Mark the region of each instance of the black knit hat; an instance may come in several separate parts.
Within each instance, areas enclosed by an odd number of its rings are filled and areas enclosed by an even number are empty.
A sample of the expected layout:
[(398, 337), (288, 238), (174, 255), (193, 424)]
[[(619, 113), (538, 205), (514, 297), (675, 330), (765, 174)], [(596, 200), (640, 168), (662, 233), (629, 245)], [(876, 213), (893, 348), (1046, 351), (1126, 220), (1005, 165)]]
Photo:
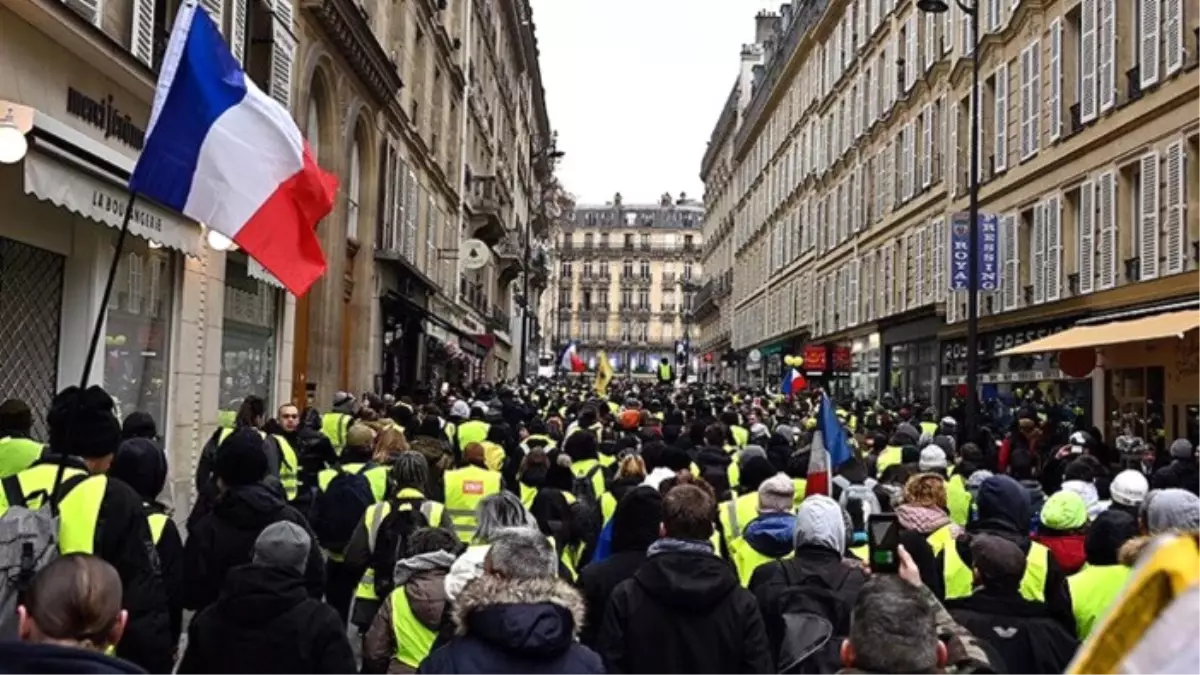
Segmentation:
[(612, 523), (612, 552), (617, 553), (634, 550), (645, 550), (658, 538), (662, 512), (662, 496), (653, 487), (641, 486), (629, 491), (620, 501), (614, 513)]
[(261, 481), (267, 472), (268, 464), (263, 445), (263, 439), (255, 428), (242, 427), (233, 432), (221, 443), (216, 452), (214, 471), (216, 476), (229, 486), (249, 485)]
[(74, 386), (65, 389), (54, 398), (47, 416), (50, 445), (53, 452), (87, 458), (102, 458), (113, 454), (117, 451), (120, 441), (120, 424), (115, 415), (113, 399), (100, 386), (92, 386), (84, 391)]

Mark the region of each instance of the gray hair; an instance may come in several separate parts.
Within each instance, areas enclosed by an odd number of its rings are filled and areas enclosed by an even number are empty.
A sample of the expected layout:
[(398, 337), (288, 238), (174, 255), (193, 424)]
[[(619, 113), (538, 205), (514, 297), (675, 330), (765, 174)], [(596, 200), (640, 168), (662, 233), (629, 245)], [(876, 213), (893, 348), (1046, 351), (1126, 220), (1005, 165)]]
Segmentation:
[(407, 488), (418, 489), (424, 494), (428, 488), (429, 476), (429, 469), (427, 460), (421, 453), (409, 450), (401, 453), (394, 460), (391, 471), (391, 477), (396, 490)]
[(938, 639), (934, 610), (922, 595), (920, 589), (894, 575), (873, 575), (862, 588), (853, 609), (849, 640), (854, 650), (853, 669), (869, 672), (894, 672), (923, 673), (934, 672), (937, 667), (937, 653)]
[(531, 515), (517, 496), (507, 490), (486, 497), (480, 501), (476, 509), (477, 526), (472, 539), (473, 544), (492, 544), (497, 533), (506, 528), (530, 527), (537, 529), (536, 519)]
[(559, 569), (555, 549), (538, 529), (523, 526), (500, 528), (494, 532), (485, 560), (486, 573), (509, 579), (526, 579), (555, 578)]

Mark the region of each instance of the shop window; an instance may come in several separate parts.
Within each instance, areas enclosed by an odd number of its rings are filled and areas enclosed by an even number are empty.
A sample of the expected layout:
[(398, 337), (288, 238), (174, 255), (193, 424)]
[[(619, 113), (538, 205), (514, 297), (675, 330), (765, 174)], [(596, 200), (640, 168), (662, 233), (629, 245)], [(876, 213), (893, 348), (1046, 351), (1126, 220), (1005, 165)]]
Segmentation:
[(1153, 366), (1109, 370), (1107, 374), (1108, 389), (1106, 407), (1109, 416), (1105, 432), (1106, 438), (1111, 440), (1123, 435), (1130, 434), (1143, 439), (1155, 446), (1160, 453), (1165, 450), (1163, 401), (1165, 392), (1164, 367)]
[(26, 402), (33, 412), (33, 437), (46, 440), (45, 416), (56, 391), (65, 257), (0, 236), (0, 289), (5, 290), (0, 295), (0, 343), (5, 347), (0, 352), (0, 389), (5, 397), (17, 398)]
[(218, 403), (221, 416), (230, 416), (235, 413), (243, 398), (250, 394), (261, 396), (267, 401), (270, 410), (276, 369), (277, 347), (277, 332), (281, 295), (280, 291), (249, 275), (246, 257), (238, 252), (227, 255), (225, 282), (224, 317), (222, 330), (220, 389)]
[(113, 298), (107, 306), (105, 340), (104, 385), (116, 403), (119, 418), (136, 411), (150, 413), (161, 429), (168, 427), (167, 402), (169, 394), (169, 373), (170, 331), (178, 257), (162, 249), (152, 249), (143, 239), (127, 238), (126, 245), (130, 250), (123, 254), (114, 284)]

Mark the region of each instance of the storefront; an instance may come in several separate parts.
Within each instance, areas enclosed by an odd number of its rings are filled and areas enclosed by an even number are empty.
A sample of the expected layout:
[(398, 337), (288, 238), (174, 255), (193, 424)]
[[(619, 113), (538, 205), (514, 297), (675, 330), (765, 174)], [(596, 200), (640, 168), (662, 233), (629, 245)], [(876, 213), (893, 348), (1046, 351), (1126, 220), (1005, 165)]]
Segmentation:
[(933, 402), (937, 400), (938, 389), (939, 355), (938, 331), (943, 324), (939, 316), (928, 316), (881, 329), (879, 341), (881, 357), (879, 369), (881, 393), (890, 393), (896, 400), (907, 401)]
[(240, 252), (231, 252), (226, 255), (221, 351), (219, 403), (223, 425), (232, 425), (233, 417), (245, 396), (254, 395), (264, 398), (271, 410), (278, 402), (274, 396), (279, 371), (280, 335), (284, 293), (279, 283), (256, 262)]
[(838, 398), (852, 394), (851, 381), (853, 366), (853, 355), (849, 344), (837, 343), (817, 343), (805, 345), (795, 352), (804, 360), (799, 370), (805, 378), (808, 390), (822, 389), (831, 396)]
[(851, 389), (855, 397), (871, 400), (877, 399), (879, 392), (880, 380), (879, 376), (880, 358), (880, 336), (877, 332), (869, 335), (853, 339), (851, 343)]

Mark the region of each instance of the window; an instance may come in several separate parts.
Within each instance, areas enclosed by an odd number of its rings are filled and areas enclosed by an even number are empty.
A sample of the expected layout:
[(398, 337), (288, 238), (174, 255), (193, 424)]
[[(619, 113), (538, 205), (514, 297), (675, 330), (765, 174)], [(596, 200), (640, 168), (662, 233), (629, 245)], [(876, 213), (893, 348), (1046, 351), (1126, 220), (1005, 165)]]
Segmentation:
[(683, 272), (683, 279), (687, 280), (691, 280), (693, 275), (693, 264), (690, 262), (685, 262)]
[(1036, 40), (1022, 51), (1020, 56), (1021, 78), (1021, 160), (1024, 161), (1037, 154), (1040, 145), (1041, 83), (1041, 40)]
[(592, 309), (592, 291), (586, 289), (582, 291), (581, 298), (582, 298), (581, 305), (581, 310), (588, 311)]
[(622, 274), (623, 278), (629, 279), (633, 277), (633, 260), (624, 260), (623, 263), (623, 270)]
[(633, 295), (631, 289), (626, 288), (621, 290), (621, 294), (620, 309), (629, 309), (633, 307), (632, 299)]
[(651, 279), (651, 266), (649, 260), (640, 260), (640, 277), (645, 280)]
[(601, 233), (599, 241), (601, 248), (609, 248), (609, 233)]
[(572, 275), (572, 262), (562, 262), (560, 268), (560, 274), (563, 279), (571, 279)]
[(120, 264), (113, 291), (114, 301), (110, 301), (106, 314), (106, 335), (117, 339), (106, 346), (108, 358), (104, 359), (104, 385), (117, 404), (118, 417), (123, 417), (134, 411), (149, 412), (161, 426), (166, 419), (169, 375), (170, 327), (176, 272), (176, 256), (163, 249), (151, 249), (144, 240), (131, 238), (126, 240), (126, 251)]
[(564, 309), (569, 309), (571, 306), (571, 289), (559, 289), (558, 304), (559, 308)]
[(586, 233), (584, 236), (584, 248), (589, 249), (593, 248), (594, 244), (594, 235), (591, 233)]
[[(220, 386), (218, 406), (221, 410), (236, 411), (236, 403), (249, 394), (261, 395), (267, 402), (270, 410), (275, 377), (278, 316), (282, 298), (280, 291), (251, 275), (251, 268), (258, 266), (241, 252), (227, 253), (225, 274), (224, 305), (222, 329)], [(112, 385), (106, 378), (106, 386), (111, 391)]]
[(646, 310), (650, 309), (650, 302), (649, 289), (641, 288), (638, 292), (638, 308)]
[(632, 249), (634, 246), (634, 235), (628, 233), (624, 235), (624, 240), (623, 244), (625, 249)]

